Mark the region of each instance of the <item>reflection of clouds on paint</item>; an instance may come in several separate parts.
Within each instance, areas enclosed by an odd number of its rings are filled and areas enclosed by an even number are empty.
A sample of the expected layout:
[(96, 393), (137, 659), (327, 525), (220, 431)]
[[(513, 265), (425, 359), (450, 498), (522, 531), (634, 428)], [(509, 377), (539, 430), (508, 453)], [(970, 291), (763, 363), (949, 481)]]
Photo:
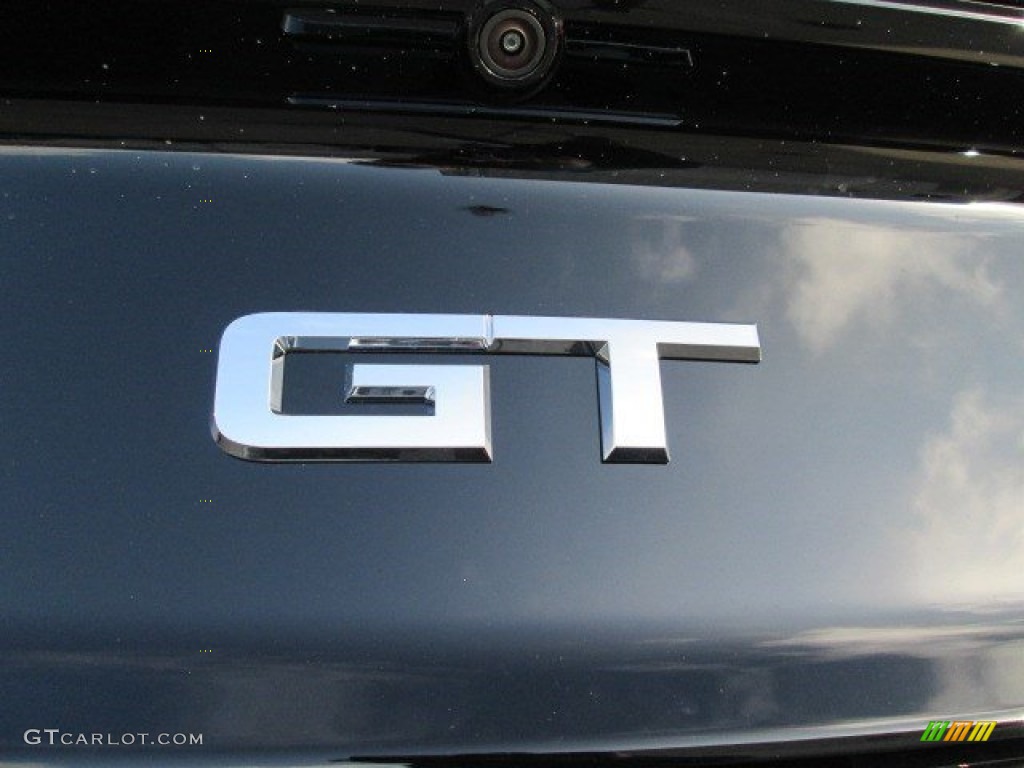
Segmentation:
[(786, 229), (782, 236), (782, 249), (793, 261), (795, 280), (788, 306), (788, 316), (804, 343), (815, 351), (820, 351), (835, 342), (850, 325), (856, 322), (868, 322), (877, 328), (891, 323), (918, 298), (917, 292), (944, 289), (964, 297), (978, 306), (991, 306), (1000, 297), (1001, 285), (990, 276), (985, 262), (972, 258), (969, 240), (947, 232), (895, 231), (891, 228), (824, 218), (803, 221)]
[[(631, 237), (633, 262), (642, 277), (657, 283), (677, 283), (690, 279), (696, 275), (697, 263), (689, 247), (684, 241), (684, 231), (693, 226), (693, 220), (687, 217), (665, 216), (640, 217), (642, 227), (637, 230), (637, 236)], [(651, 224), (652, 220), (656, 220), (657, 226)]]
[(1024, 628), (1015, 622), (1003, 623), (994, 622), (973, 624), (878, 626), (842, 626), (819, 628), (804, 631), (783, 639), (761, 642), (763, 648), (804, 650), (813, 653), (823, 659), (850, 658), (867, 656), (898, 655), (929, 657), (985, 652), (1009, 643), (1024, 647)]
[(921, 660), (928, 662), (928, 679), (920, 681), (928, 696), (919, 703), (922, 716), (937, 712), (988, 712), (1004, 710), (997, 719), (1017, 719), (1021, 712), (1008, 710), (1019, 707), (1020, 692), (1024, 687), (1024, 630), (1019, 621), (1020, 605), (1008, 605), (1002, 617), (965, 610), (959, 622), (951, 624), (884, 626), (841, 626), (812, 629), (787, 638), (763, 642), (761, 647), (774, 652), (808, 656), (822, 662), (838, 662), (860, 659), (867, 665), (884, 659)]
[(927, 439), (921, 448), (913, 502), (917, 525), (913, 552), (918, 561), (919, 592), (924, 599), (942, 600), (1024, 595), (1024, 397), (1018, 396), (998, 403), (976, 388), (956, 395), (948, 429)]

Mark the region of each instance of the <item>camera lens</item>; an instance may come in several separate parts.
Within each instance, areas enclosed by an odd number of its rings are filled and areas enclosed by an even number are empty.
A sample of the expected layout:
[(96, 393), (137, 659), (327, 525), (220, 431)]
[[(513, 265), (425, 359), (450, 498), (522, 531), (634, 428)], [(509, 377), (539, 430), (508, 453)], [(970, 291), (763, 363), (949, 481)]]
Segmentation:
[(492, 84), (509, 88), (524, 88), (538, 83), (550, 73), (559, 45), (559, 26), (552, 13), (533, 3), (524, 2), (512, 4), (504, 2), (499, 4), (491, 3), (478, 10), (470, 29), (470, 51), (473, 62), (480, 74)]

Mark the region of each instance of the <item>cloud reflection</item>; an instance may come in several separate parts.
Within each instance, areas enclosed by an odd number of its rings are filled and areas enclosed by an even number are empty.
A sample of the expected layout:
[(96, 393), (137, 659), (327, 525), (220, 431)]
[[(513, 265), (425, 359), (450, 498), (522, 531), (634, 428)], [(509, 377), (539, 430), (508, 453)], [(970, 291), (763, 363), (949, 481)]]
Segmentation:
[(673, 284), (692, 279), (697, 273), (697, 261), (688, 245), (684, 241), (684, 234), (693, 237), (694, 220), (689, 217), (673, 216), (644, 216), (636, 218), (639, 223), (632, 238), (632, 257), (639, 273), (643, 278), (661, 284)]
[(920, 451), (913, 506), (918, 522), (916, 548), (920, 593), (937, 601), (952, 598), (970, 599), (995, 595), (1024, 595), (1024, 397), (995, 398), (974, 387), (956, 396), (947, 429), (928, 438)]
[(782, 232), (782, 251), (790, 256), (795, 271), (787, 315), (804, 344), (816, 353), (832, 345), (856, 322), (866, 323), (879, 331), (893, 323), (911, 306), (920, 306), (916, 294), (943, 289), (963, 297), (977, 307), (991, 307), (1002, 295), (1002, 285), (990, 275), (987, 263), (971, 253), (972, 239), (948, 233), (896, 230), (892, 228), (828, 218), (803, 220)]

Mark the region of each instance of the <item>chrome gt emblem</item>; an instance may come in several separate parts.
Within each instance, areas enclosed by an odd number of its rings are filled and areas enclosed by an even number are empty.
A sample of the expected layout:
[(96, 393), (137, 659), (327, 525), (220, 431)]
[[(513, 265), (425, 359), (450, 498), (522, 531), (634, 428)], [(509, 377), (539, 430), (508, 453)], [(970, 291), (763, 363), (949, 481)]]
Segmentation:
[(236, 319), (225, 329), (220, 346), (212, 427), (214, 439), (229, 454), (248, 460), (281, 462), (414, 461), (486, 462), (492, 459), (488, 365), (431, 365), (418, 362), (392, 365), (353, 364), (348, 403), (425, 403), (433, 408), (429, 415), (302, 415), (282, 413), (286, 362), (291, 355), (316, 352), (461, 353), (476, 355), (532, 355), (587, 356), (596, 358), (603, 462), (616, 463), (667, 463), (669, 459), (665, 426), (659, 360), (664, 359), (759, 363), (760, 347), (756, 325), (523, 316), (309, 313), (257, 313)]

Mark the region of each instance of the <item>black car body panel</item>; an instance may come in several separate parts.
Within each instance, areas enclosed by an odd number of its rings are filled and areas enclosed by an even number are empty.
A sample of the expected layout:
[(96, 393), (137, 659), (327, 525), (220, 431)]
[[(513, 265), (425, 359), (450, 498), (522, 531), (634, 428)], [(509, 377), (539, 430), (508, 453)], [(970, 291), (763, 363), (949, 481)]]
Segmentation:
[[(946, 764), (1020, 758), (1024, 683), (1024, 259), (1024, 162), (1010, 117), (983, 130), (893, 121), (882, 136), (852, 129), (840, 139), (805, 122), (794, 135), (774, 130), (770, 119), (737, 136), (693, 126), (546, 114), (544, 101), (484, 105), (460, 117), (449, 99), (420, 114), (392, 99), (338, 114), (277, 104), (235, 103), (220, 95), (85, 102), (42, 76), (30, 90), (7, 85), (0, 151), (0, 321), (11, 346), (2, 381), (0, 633), (0, 756), (13, 763), (54, 764), (150, 759), (218, 764), (354, 762), (417, 765), (608, 763)], [(602, 464), (593, 358), (487, 356), (492, 408), (493, 463), (272, 463), (238, 461), (217, 447), (210, 426), (220, 336), (233, 319), (259, 312), (445, 313), (757, 323), (764, 357), (758, 366), (663, 360), (661, 366), (669, 465)], [(289, 369), (288, 413), (339, 413), (350, 354), (306, 356)], [(986, 743), (921, 743), (931, 720), (998, 721)], [(202, 744), (164, 746), (122, 736), (201, 733)], [(633, 21), (650, 27), (664, 12), (639, 3)], [(948, 56), (996, 91), (981, 69), (999, 69)], [(119, 745), (75, 742), (98, 733)], [(600, 22), (597, 2), (575, 10)], [(899, 53), (923, 69), (920, 50)]]

